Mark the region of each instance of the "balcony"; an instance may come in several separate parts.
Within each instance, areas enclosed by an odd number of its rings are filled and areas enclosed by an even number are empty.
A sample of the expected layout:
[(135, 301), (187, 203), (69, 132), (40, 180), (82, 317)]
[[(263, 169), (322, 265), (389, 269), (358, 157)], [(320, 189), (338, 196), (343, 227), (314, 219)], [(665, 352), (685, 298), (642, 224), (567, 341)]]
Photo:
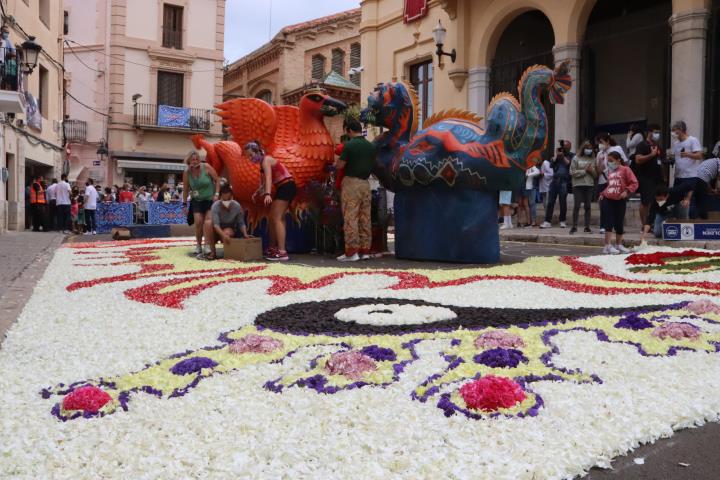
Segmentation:
[(134, 126), (140, 128), (148, 128), (162, 130), (172, 130), (187, 131), (208, 132), (213, 122), (212, 117), (213, 113), (212, 110), (206, 109), (192, 108), (150, 104), (136, 103), (134, 106)]
[(66, 143), (85, 143), (87, 140), (87, 122), (80, 120), (65, 120), (63, 123), (63, 129)]

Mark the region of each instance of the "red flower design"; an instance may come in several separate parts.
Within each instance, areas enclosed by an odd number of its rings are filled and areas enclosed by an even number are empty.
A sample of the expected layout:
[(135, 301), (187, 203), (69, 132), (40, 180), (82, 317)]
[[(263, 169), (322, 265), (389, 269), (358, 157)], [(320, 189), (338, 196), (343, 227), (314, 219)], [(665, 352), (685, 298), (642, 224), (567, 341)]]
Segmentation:
[(472, 409), (487, 411), (495, 411), (501, 408), (510, 408), (526, 399), (526, 395), (521, 386), (510, 378), (489, 375), (465, 384), (460, 388), (459, 392), (468, 407)]
[(88, 385), (79, 388), (68, 394), (63, 398), (62, 404), (63, 410), (82, 410), (87, 412), (96, 413), (105, 405), (112, 400), (110, 396), (101, 389), (95, 386)]

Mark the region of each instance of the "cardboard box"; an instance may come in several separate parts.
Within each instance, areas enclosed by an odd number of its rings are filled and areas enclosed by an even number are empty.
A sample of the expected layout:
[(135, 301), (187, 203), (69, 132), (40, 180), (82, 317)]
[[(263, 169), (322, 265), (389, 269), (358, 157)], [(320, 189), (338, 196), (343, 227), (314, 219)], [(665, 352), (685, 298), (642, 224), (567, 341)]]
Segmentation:
[(255, 261), (263, 258), (262, 245), (262, 240), (258, 236), (253, 238), (232, 238), (229, 245), (223, 245), (225, 259), (232, 259), (242, 261)]
[(121, 228), (113, 228), (111, 231), (111, 235), (114, 240), (128, 240), (132, 238), (131, 232), (128, 228), (124, 228), (120, 227)]
[(663, 223), (663, 239), (672, 241), (687, 240), (720, 240), (720, 221), (714, 220), (677, 220), (669, 219)]

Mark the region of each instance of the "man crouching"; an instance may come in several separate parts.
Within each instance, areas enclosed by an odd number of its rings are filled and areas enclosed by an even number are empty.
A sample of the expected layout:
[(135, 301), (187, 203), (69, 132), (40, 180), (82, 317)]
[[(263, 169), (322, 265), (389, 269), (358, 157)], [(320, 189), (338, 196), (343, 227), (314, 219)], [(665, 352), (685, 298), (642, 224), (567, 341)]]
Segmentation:
[(206, 216), (206, 220), (204, 224), (204, 236), (209, 247), (209, 253), (205, 255), (205, 259), (214, 261), (217, 257), (216, 246), (217, 241), (222, 241), (224, 245), (228, 245), (231, 238), (236, 237), (239, 231), (243, 238), (249, 238), (252, 236), (248, 234), (244, 218), (244, 214), (241, 206), (237, 201), (233, 200), (233, 194), (230, 184), (226, 183), (220, 187), (219, 196), (219, 200), (214, 203), (211, 208), (211, 215)]

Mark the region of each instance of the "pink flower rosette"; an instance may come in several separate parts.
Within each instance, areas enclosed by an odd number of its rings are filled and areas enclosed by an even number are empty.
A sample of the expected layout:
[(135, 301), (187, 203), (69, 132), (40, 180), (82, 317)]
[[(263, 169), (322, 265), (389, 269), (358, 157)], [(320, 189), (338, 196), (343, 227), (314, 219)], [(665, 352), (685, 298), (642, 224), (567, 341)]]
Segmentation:
[(282, 347), (283, 344), (280, 340), (267, 336), (253, 334), (249, 334), (232, 343), (229, 348), (229, 352), (237, 354), (248, 353), (269, 353), (277, 349)]
[(358, 380), (367, 372), (377, 370), (376, 362), (370, 357), (358, 351), (347, 351), (345, 352), (339, 352), (332, 354), (326, 363), (325, 369), (331, 374), (336, 375), (341, 375), (354, 380)]
[(520, 403), (526, 399), (526, 395), (521, 386), (510, 378), (489, 375), (465, 384), (458, 390), (468, 408), (478, 410), (491, 412), (496, 411), (502, 408), (510, 408)]
[(676, 340), (687, 339), (695, 341), (699, 339), (700, 335), (700, 329), (696, 326), (688, 323), (680, 322), (668, 322), (654, 329), (652, 335), (661, 339), (672, 338)]
[(720, 305), (719, 305), (708, 299), (700, 299), (702, 300), (697, 300), (690, 303), (685, 307), (685, 309), (692, 312), (697, 315), (700, 315), (708, 313), (716, 313), (720, 314)]
[(476, 338), (474, 344), (477, 349), (495, 348), (521, 348), (525, 346), (525, 343), (522, 338), (503, 330), (492, 330), (494, 331), (489, 331), (482, 334)]

